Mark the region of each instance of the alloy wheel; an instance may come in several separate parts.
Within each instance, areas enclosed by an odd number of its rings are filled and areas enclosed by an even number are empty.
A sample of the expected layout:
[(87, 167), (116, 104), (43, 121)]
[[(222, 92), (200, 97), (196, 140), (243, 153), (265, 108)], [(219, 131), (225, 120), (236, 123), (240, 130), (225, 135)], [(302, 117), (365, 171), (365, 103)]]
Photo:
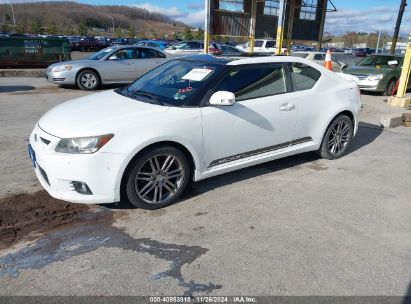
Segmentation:
[(94, 88), (92, 87), (96, 86), (97, 81), (96, 76), (90, 73), (86, 73), (84, 74), (83, 74), (80, 80), (81, 84), (85, 87), (88, 88)]
[(351, 138), (351, 130), (350, 126), (348, 122), (344, 120), (340, 120), (333, 126), (330, 133), (329, 132), (328, 145), (329, 152), (333, 155), (338, 155), (342, 153), (346, 148)]
[(181, 161), (176, 156), (169, 154), (157, 154), (148, 159), (139, 169), (135, 177), (134, 187), (138, 197), (146, 203), (151, 204), (162, 204), (174, 197), (175, 195), (180, 189), (184, 183), (184, 167)]

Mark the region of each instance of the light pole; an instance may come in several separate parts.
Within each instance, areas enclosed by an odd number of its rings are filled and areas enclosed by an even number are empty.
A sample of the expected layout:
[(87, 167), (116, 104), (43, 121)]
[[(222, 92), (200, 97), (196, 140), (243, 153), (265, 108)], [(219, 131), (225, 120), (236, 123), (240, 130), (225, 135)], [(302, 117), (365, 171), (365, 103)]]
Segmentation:
[(9, 4), (11, 7), (12, 11), (13, 21), (14, 25), (16, 25), (15, 14), (14, 13), (14, 9), (11, 1), (10, 0)]
[(108, 15), (108, 16), (112, 21), (112, 25), (113, 37), (114, 35), (115, 28), (114, 23), (114, 18), (112, 16)]

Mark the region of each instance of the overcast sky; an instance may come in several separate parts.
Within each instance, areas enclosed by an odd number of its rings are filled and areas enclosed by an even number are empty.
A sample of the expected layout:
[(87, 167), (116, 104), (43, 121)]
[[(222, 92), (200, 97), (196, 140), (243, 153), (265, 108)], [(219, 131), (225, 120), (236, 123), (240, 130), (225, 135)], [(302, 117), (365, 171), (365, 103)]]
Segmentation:
[[(399, 7), (401, 0), (331, 0), (337, 8), (337, 12), (328, 13), (326, 19), (325, 31), (334, 34), (341, 34), (350, 31), (355, 31), (368, 32), (381, 30), (392, 34), (394, 29)], [(79, 2), (96, 5), (101, 4), (112, 4), (116, 5), (120, 4), (141, 7), (153, 12), (162, 13), (172, 18), (194, 26), (203, 26), (204, 22), (204, 0), (123, 0), (119, 1), (111, 0), (76, 0)], [(407, 37), (411, 30), (411, 4), (406, 9), (403, 19), (401, 30), (401, 35)], [(11, 0), (13, 3), (24, 2), (30, 2), (22, 0)], [(10, 1), (10, 0), (0, 0), (0, 4)]]

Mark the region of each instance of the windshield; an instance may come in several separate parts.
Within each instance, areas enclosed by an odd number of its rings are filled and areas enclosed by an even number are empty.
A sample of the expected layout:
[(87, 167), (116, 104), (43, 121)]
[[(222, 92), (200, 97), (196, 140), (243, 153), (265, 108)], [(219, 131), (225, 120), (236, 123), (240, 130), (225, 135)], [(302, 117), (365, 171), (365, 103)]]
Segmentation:
[(388, 62), (394, 60), (394, 57), (388, 56), (369, 56), (358, 63), (358, 66), (364, 66), (377, 67), (388, 66)]
[(175, 106), (181, 106), (187, 103), (190, 99), (195, 97), (202, 89), (206, 89), (211, 81), (217, 77), (224, 69), (224, 65), (196, 62), (181, 59), (177, 59), (166, 63), (149, 72), (124, 89), (121, 93), (125, 96), (139, 100), (163, 105), (164, 104)]
[(106, 55), (112, 51), (113, 51), (113, 48), (106, 48), (102, 50), (101, 50), (98, 52), (94, 54), (89, 57), (88, 58), (88, 59), (95, 60), (99, 60), (106, 56)]

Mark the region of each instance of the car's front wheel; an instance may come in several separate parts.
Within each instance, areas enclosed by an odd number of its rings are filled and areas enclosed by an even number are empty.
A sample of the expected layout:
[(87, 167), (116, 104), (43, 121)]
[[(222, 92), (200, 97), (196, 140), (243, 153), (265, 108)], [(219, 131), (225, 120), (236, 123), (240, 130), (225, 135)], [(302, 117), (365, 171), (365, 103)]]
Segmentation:
[(172, 146), (166, 146), (152, 149), (144, 153), (136, 159), (132, 164), (127, 177), (126, 190), (126, 194), (129, 201), (134, 205), (140, 208), (147, 209), (158, 209), (169, 205), (175, 202), (185, 190), (189, 182), (190, 172), (190, 165), (186, 156), (179, 150)]
[(323, 158), (332, 160), (339, 158), (344, 155), (347, 149), (350, 144), (353, 137), (353, 132), (354, 128), (352, 120), (348, 116), (344, 115), (338, 116), (331, 122), (326, 131), (320, 148), (319, 153)]
[(95, 71), (91, 70), (82, 70), (77, 76), (77, 84), (80, 89), (85, 90), (93, 90), (97, 89), (100, 85), (100, 80), (99, 76)]

